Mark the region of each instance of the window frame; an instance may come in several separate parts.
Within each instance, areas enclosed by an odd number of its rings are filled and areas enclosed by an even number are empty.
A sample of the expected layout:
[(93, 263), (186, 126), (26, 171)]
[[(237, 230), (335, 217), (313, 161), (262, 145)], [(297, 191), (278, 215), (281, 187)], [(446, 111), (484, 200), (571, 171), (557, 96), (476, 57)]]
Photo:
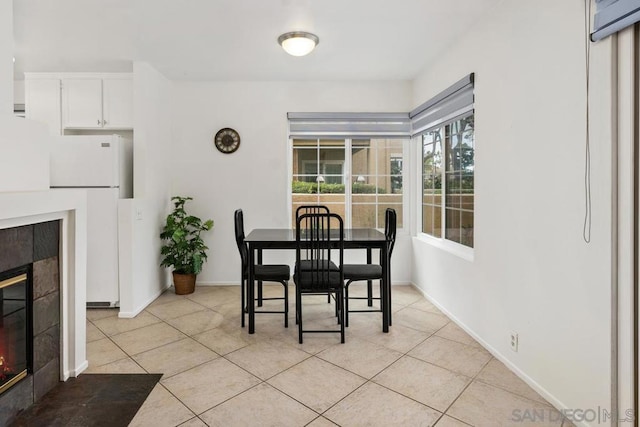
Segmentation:
[[(470, 114), (466, 114), (444, 123), (440, 123), (423, 130), (416, 134), (411, 139), (412, 143), (416, 149), (411, 153), (415, 155), (414, 167), (416, 171), (414, 183), (417, 185), (414, 194), (416, 202), (416, 219), (415, 223), (416, 231), (416, 237), (420, 240), (458, 256), (469, 261), (473, 261), (474, 257), (476, 242), (475, 226), (476, 222), (476, 217), (475, 202), (473, 211), (474, 223), (474, 246), (470, 247), (446, 238), (446, 197), (448, 193), (446, 186), (446, 164), (441, 164), (441, 192), (442, 202), (440, 207), (441, 213), (441, 237), (434, 236), (423, 231), (423, 203), (424, 175), (423, 164), (424, 158), (423, 135), (436, 129), (451, 125), (455, 121), (473, 115), (475, 120), (475, 111), (471, 110)], [(474, 194), (476, 193), (475, 180), (476, 163), (475, 146), (474, 142)], [(442, 145), (443, 158), (446, 157), (446, 144)], [(474, 139), (475, 141), (475, 126), (474, 128)]]
[[(352, 144), (353, 140), (372, 139), (396, 139), (402, 141), (402, 154), (401, 158), (402, 166), (402, 227), (398, 227), (398, 233), (402, 233), (408, 229), (409, 220), (408, 217), (410, 209), (410, 189), (408, 185), (410, 182), (409, 176), (410, 172), (409, 165), (410, 156), (409, 153), (411, 146), (412, 139), (408, 136), (378, 137), (374, 136), (370, 137), (347, 136), (349, 137), (338, 138), (344, 140), (345, 158), (343, 176), (345, 181), (345, 219), (344, 217), (345, 228), (352, 228), (352, 185), (346, 185), (346, 183), (351, 183), (353, 176), (352, 171)], [(287, 186), (288, 190), (287, 199), (287, 213), (290, 220), (290, 227), (295, 229), (295, 224), (292, 219), (293, 213), (293, 201), (292, 184), (294, 176), (293, 171), (293, 158), (294, 140), (313, 140), (318, 141), (323, 138), (317, 137), (311, 137), (297, 136), (288, 138), (288, 150), (287, 157), (288, 161)], [(377, 230), (384, 230), (384, 220), (378, 223)], [(376, 193), (376, 207), (378, 204), (378, 199)], [(332, 135), (331, 139), (338, 139)]]

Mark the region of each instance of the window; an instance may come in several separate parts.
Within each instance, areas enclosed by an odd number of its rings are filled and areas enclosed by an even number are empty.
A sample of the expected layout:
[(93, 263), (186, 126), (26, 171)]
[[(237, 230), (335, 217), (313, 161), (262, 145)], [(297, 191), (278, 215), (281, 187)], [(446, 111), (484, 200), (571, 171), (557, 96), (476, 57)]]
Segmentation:
[(472, 114), (439, 127), (428, 130), (422, 134), (422, 179), (423, 183), (422, 202), (422, 231), (435, 237), (442, 238), (470, 247), (474, 245), (474, 115)]
[(328, 206), (331, 211), (337, 213), (343, 217), (348, 228), (384, 228), (384, 213), (387, 208), (394, 208), (398, 215), (398, 227), (402, 227), (403, 193), (403, 165), (405, 138), (339, 138), (316, 139), (294, 138), (292, 146), (292, 225), (297, 207), (306, 204), (320, 204)]

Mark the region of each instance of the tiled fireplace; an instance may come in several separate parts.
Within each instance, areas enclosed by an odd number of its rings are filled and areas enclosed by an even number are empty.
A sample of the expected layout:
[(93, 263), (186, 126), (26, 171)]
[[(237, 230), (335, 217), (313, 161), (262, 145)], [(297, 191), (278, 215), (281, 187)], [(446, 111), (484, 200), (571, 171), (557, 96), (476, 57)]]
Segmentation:
[(0, 230), (0, 425), (6, 425), (19, 411), (28, 407), (49, 391), (60, 381), (61, 363), (60, 297), (61, 293), (59, 268), (60, 222), (56, 220)]

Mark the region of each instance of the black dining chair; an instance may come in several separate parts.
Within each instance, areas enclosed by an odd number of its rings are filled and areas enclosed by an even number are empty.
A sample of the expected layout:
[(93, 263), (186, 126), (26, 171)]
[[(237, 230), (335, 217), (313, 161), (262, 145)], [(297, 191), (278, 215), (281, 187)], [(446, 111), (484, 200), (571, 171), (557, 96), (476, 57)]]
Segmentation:
[[(259, 282), (277, 282), (282, 284), (284, 288), (284, 293), (283, 297), (275, 297), (265, 298), (261, 297), (262, 300), (284, 300), (284, 307), (283, 311), (264, 310), (256, 311), (254, 313), (271, 313), (284, 314), (284, 325), (288, 328), (288, 283), (290, 276), (290, 267), (287, 265), (265, 265), (261, 264), (254, 267), (254, 280)], [(255, 304), (258, 298), (253, 301), (247, 301), (246, 294), (247, 286), (254, 286), (254, 283), (248, 283), (249, 264), (249, 252), (245, 239), (243, 213), (241, 209), (237, 209), (234, 214), (235, 234), (237, 244), (241, 258), (241, 307), (242, 311), (241, 326), (245, 327), (245, 316), (248, 304)]]
[[(303, 333), (340, 333), (341, 343), (345, 343), (344, 332), (344, 277), (342, 268), (344, 252), (344, 228), (342, 219), (338, 214), (324, 213), (301, 214), (296, 221), (296, 262), (294, 274), (294, 281), (296, 285), (296, 319), (298, 324), (299, 344), (303, 344)], [(306, 294), (323, 294), (328, 293), (335, 296), (339, 330), (304, 330), (303, 325), (302, 302), (302, 296)], [(338, 253), (337, 265), (332, 259), (332, 250)]]
[[(382, 258), (379, 264), (348, 264), (344, 265), (345, 293), (345, 326), (349, 327), (349, 313), (366, 312), (381, 312), (382, 308), (383, 288), (382, 284), (383, 278)], [(395, 209), (388, 208), (385, 212), (385, 233), (387, 248), (387, 254), (390, 266), (390, 261), (396, 237), (397, 217)], [(349, 285), (355, 281), (371, 281), (373, 280), (380, 280), (380, 297), (373, 297), (371, 294), (371, 288), (368, 286), (368, 295), (365, 297), (359, 297), (349, 296)], [(376, 309), (367, 309), (349, 310), (349, 299), (356, 300), (380, 300), (380, 308)], [(388, 290), (389, 304), (389, 321), (391, 325), (391, 287), (389, 282)], [(384, 256), (381, 250), (380, 257)], [(388, 277), (390, 281), (390, 273)]]
[[(300, 205), (296, 210), (296, 221), (302, 214), (325, 213), (331, 213), (328, 207), (324, 205)], [(307, 217), (303, 223), (303, 228), (306, 229), (309, 227), (309, 221), (311, 221), (311, 217)], [(327, 292), (327, 302), (330, 303), (331, 301), (331, 294)]]

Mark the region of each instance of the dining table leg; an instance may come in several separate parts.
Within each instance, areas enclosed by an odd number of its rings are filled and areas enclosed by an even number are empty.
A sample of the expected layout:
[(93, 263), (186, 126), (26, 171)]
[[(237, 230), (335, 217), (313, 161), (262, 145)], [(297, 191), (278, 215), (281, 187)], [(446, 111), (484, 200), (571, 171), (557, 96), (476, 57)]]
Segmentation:
[(250, 244), (249, 247), (248, 273), (247, 284), (247, 296), (248, 318), (248, 333), (252, 335), (255, 331), (255, 284), (254, 280), (255, 272), (255, 258), (254, 254), (255, 250)]
[(383, 282), (383, 292), (381, 295), (381, 303), (383, 323), (383, 332), (388, 334), (389, 328), (389, 322), (391, 309), (390, 292), (389, 290), (390, 282), (389, 278), (388, 247), (387, 245), (383, 245), (381, 249), (382, 254)]
[[(367, 303), (369, 307), (373, 307), (373, 298), (372, 294), (373, 290), (373, 284), (372, 280), (368, 280), (367, 283)], [(372, 264), (372, 250), (371, 248), (367, 248), (367, 264)]]
[[(258, 301), (257, 306), (262, 308), (263, 304), (263, 285), (262, 281), (258, 281), (257, 284), (257, 290), (258, 296), (257, 294)], [(262, 249), (258, 249), (257, 252), (257, 264), (261, 265), (262, 263)]]

